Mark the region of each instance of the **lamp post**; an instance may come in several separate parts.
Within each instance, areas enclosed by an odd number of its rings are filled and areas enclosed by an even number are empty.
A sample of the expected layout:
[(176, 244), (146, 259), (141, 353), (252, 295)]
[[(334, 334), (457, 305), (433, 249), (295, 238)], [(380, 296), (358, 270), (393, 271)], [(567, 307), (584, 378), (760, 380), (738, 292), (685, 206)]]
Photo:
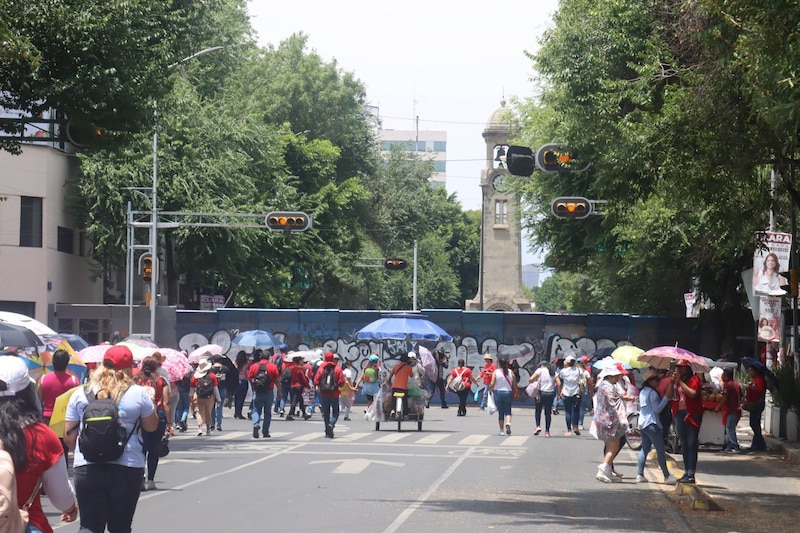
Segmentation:
[[(158, 175), (157, 149), (158, 143), (158, 121), (157, 102), (155, 99), (153, 103), (154, 109), (153, 157), (151, 201), (151, 222), (149, 238), (149, 246), (153, 261), (153, 273), (150, 285), (150, 298), (149, 302), (150, 314), (150, 340), (155, 342), (156, 307), (158, 283), (158, 279), (160, 275), (160, 267), (158, 259), (158, 215), (157, 195)], [(196, 52), (168, 66), (169, 70), (198, 56), (221, 49), (224, 46), (214, 46)]]

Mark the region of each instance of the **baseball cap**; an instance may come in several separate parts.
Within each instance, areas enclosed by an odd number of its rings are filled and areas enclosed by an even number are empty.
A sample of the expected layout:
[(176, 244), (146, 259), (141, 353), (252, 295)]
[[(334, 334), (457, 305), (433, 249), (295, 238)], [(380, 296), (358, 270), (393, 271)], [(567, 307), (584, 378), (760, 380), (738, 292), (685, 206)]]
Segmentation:
[(334, 353), (329, 351), (324, 354), (324, 361), (329, 362), (335, 361), (334, 360)]
[(417, 356), (416, 352), (412, 351), (409, 351), (407, 355), (408, 355), (409, 359), (410, 358), (416, 359), (417, 357)]
[(369, 361), (372, 362), (377, 362), (379, 361), (379, 357), (375, 354), (373, 354), (369, 356)]
[(289, 347), (288, 346), (288, 345), (284, 343), (280, 345), (279, 348), (280, 351), (287, 351)]
[(691, 366), (688, 360), (681, 360), (677, 362), (676, 367), (689, 367)]
[(23, 360), (18, 356), (8, 355), (0, 356), (0, 396), (12, 396), (28, 387), (32, 382), (29, 376), (27, 367)]
[(570, 354), (565, 357), (564, 362), (567, 363), (576, 361), (576, 357), (572, 354)]
[(119, 345), (114, 345), (106, 351), (103, 362), (106, 367), (106, 362), (110, 362), (112, 369), (119, 370), (130, 369), (133, 365), (133, 358), (131, 350), (128, 347)]

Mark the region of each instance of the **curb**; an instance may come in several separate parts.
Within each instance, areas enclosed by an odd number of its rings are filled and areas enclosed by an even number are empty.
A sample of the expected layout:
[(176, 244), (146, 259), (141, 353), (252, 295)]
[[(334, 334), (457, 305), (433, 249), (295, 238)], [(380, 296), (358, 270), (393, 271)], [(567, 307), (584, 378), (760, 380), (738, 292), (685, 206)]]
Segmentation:
[(780, 452), (786, 461), (795, 464), (800, 464), (800, 449), (796, 448), (781, 440), (779, 440), (773, 437), (768, 437), (766, 438), (769, 450), (774, 450)]
[(676, 492), (682, 496), (688, 496), (689, 506), (692, 510), (719, 511), (724, 510), (702, 489), (694, 484), (689, 484), (678, 482), (676, 488)]

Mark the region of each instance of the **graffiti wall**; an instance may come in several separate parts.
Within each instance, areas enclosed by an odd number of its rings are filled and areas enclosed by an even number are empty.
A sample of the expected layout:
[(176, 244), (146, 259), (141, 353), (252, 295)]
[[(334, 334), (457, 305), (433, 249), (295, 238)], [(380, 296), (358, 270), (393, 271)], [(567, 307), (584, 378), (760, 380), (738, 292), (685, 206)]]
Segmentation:
[[(457, 310), (430, 310), (421, 312), (453, 336), (453, 342), (427, 343), (426, 348), (443, 350), (451, 355), (447, 372), (455, 368), (460, 358), (476, 372), (483, 364), (483, 355), (488, 353), (505, 357), (519, 366), (520, 382), (524, 386), (541, 360), (552, 361), (570, 350), (580, 355), (591, 355), (600, 348), (631, 344), (644, 348), (677, 343), (690, 350), (696, 350), (700, 338), (688, 319), (623, 315), (556, 315), (536, 313), (469, 312)], [(385, 369), (390, 369), (402, 354), (417, 348), (416, 344), (399, 341), (372, 342), (354, 340), (356, 332), (382, 315), (379, 311), (236, 309), (220, 309), (215, 312), (201, 311), (176, 311), (177, 346), (187, 351), (210, 342), (219, 344), (232, 360), (240, 350), (250, 353), (255, 348), (233, 344), (232, 340), (239, 332), (258, 329), (269, 331), (293, 350), (321, 349), (336, 352), (360, 372), (365, 366), (370, 353), (378, 354)]]

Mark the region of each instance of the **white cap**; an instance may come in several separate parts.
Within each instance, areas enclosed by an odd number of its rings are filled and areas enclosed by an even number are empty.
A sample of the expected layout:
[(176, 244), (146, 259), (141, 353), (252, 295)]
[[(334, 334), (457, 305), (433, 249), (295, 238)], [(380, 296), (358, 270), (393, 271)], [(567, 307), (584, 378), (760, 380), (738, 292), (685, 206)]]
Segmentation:
[(28, 369), (21, 357), (12, 355), (0, 356), (0, 396), (12, 396), (28, 387), (32, 382), (28, 374)]
[(409, 358), (417, 359), (417, 355), (416, 352), (412, 351), (409, 351), (407, 355), (408, 355)]

